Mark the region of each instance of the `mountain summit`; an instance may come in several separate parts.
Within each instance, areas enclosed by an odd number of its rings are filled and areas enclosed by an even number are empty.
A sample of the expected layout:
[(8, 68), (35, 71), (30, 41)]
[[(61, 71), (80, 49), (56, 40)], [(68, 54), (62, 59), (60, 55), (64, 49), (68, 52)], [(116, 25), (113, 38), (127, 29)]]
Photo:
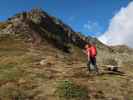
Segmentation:
[(65, 49), (67, 48), (67, 44), (73, 44), (81, 48), (83, 48), (85, 44), (92, 40), (98, 43), (96, 44), (101, 44), (105, 48), (108, 46), (105, 46), (95, 38), (89, 37), (85, 37), (83, 34), (73, 31), (73, 29), (69, 26), (63, 23), (62, 21), (55, 17), (51, 16), (42, 10), (40, 9), (32, 9), (32, 10), (28, 12), (24, 12), (16, 14), (16, 15), (10, 18), (5, 22), (6, 25), (7, 26), (2, 29), (2, 33), (13, 34), (19, 35), (23, 36), (26, 40), (31, 42), (36, 45), (41, 43), (42, 41), (46, 40), (52, 43), (60, 48), (64, 48)]

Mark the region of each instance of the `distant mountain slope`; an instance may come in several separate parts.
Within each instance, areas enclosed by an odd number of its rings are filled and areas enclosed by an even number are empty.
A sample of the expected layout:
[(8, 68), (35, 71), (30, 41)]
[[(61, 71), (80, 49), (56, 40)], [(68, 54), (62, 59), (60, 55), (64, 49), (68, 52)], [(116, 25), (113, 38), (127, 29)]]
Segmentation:
[(14, 16), (10, 18), (5, 22), (0, 25), (2, 32), (0, 33), (15, 34), (18, 36), (22, 35), (24, 39), (28, 40), (34, 44), (40, 44), (43, 40), (47, 40), (52, 43), (53, 43), (60, 48), (62, 48), (66, 49), (68, 44), (73, 44), (81, 48), (83, 48), (85, 44), (89, 42), (91, 40), (95, 41), (99, 48), (104, 49), (102, 48), (107, 49), (109, 50), (110, 49), (95, 38), (89, 37), (85, 37), (83, 34), (73, 31), (73, 29), (69, 26), (63, 23), (62, 21), (55, 17), (51, 16), (42, 10), (40, 9), (33, 9), (29, 12), (25, 12), (19, 13)]
[[(41, 44), (43, 44), (44, 40), (45, 42), (47, 41), (49, 45), (53, 45), (53, 46), (62, 50), (66, 52), (77, 52), (72, 50), (74, 49), (72, 48), (78, 47), (79, 51), (82, 53), (81, 49), (83, 49), (85, 44), (91, 41), (91, 42), (95, 42), (96, 45), (98, 50), (98, 56), (99, 62), (103, 61), (103, 59), (106, 59), (112, 57), (114, 54), (113, 59), (122, 59), (124, 62), (125, 58), (120, 56), (127, 55), (125, 56), (131, 55), (133, 54), (133, 50), (125, 46), (109, 46), (105, 45), (98, 40), (97, 38), (93, 38), (89, 36), (87, 37), (83, 35), (83, 34), (79, 32), (75, 32), (71, 27), (65, 24), (59, 19), (50, 15), (44, 11), (40, 9), (34, 9), (30, 10), (32, 11), (19, 13), (12, 17), (7, 20), (8, 21), (2, 22), (0, 24), (0, 37), (3, 37), (3, 34), (4, 35), (8, 35), (4, 37), (7, 37), (9, 35), (13, 35), (14, 38), (21, 38), (25, 43), (29, 43), (33, 45), (33, 46), (37, 46)], [(105, 56), (106, 54), (106, 58)]]

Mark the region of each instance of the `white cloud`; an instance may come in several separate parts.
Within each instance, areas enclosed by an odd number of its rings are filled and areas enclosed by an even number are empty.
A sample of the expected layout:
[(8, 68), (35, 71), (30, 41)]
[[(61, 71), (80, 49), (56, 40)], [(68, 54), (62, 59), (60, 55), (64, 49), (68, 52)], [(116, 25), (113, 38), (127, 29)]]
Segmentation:
[(119, 12), (115, 14), (115, 16), (111, 19), (108, 29), (103, 35), (99, 37), (99, 41), (100, 40), (104, 43), (110, 45), (119, 45), (123, 44), (127, 45), (131, 47), (133, 47), (133, 2), (130, 2), (128, 6), (124, 8), (122, 7)]
[(98, 36), (101, 30), (101, 29), (100, 25), (96, 22), (88, 21), (88, 23), (86, 25), (85, 23), (83, 27), (86, 29), (87, 29), (88, 32), (91, 32)]

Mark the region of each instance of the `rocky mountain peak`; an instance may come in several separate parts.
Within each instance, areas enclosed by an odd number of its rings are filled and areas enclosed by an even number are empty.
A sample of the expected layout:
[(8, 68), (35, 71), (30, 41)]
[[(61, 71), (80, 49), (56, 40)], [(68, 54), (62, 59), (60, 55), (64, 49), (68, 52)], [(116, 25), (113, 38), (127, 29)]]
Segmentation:
[(89, 42), (90, 40), (94, 40), (98, 46), (101, 45), (100, 47), (108, 49), (109, 48), (96, 39), (91, 37), (87, 37), (80, 33), (81, 32), (76, 32), (69, 26), (65, 24), (59, 19), (55, 17), (51, 16), (47, 13), (41, 9), (37, 8), (36, 8), (29, 11), (25, 11), (21, 13), (19, 13), (12, 17), (8, 19), (5, 23), (7, 24), (5, 28), (3, 30), (2, 28), (2, 33), (13, 34), (20, 36), (21, 36), (28, 41), (29, 41), (36, 45), (40, 44), (43, 40), (47, 40), (49, 42), (53, 44), (57, 47), (61, 48), (66, 49), (66, 48), (68, 44), (72, 44), (77, 46), (81, 48), (83, 48), (85, 44)]

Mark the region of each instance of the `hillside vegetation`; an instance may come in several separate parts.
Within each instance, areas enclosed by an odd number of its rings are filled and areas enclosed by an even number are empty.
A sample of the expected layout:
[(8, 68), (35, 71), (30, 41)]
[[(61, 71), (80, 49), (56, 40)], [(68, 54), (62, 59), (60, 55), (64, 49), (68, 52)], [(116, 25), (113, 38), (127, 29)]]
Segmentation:
[[(110, 47), (103, 44), (94, 38), (84, 36), (79, 33), (73, 31), (70, 27), (66, 25), (61, 21), (49, 15), (45, 12), (37, 9), (30, 12), (26, 12), (18, 14), (6, 21), (7, 25), (1, 28), (0, 33), (0, 100), (132, 100), (133, 98), (133, 54), (132, 49), (127, 48), (123, 48), (123, 46), (114, 47)], [(87, 59), (85, 55), (82, 51), (84, 44), (91, 40), (95, 41), (98, 49), (97, 63), (100, 70), (100, 75), (93, 75), (88, 72), (86, 65)], [(121, 67), (119, 69), (120, 73), (113, 73), (106, 71), (106, 65), (116, 65)]]

